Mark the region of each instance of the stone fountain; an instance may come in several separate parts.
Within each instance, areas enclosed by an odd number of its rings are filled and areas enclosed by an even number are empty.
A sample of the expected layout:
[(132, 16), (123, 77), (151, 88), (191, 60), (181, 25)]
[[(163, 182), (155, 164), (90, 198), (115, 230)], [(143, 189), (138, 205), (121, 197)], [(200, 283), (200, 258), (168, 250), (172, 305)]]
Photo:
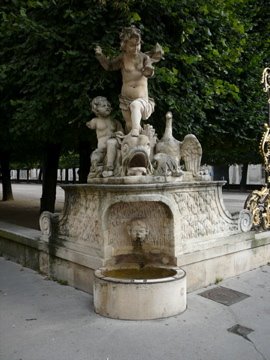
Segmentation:
[(153, 319), (177, 315), (186, 310), (186, 271), (190, 284), (190, 288), (205, 285), (207, 274), (202, 269), (201, 264), (210, 260), (210, 253), (218, 255), (226, 244), (235, 242), (234, 236), (249, 228), (249, 212), (240, 217), (231, 215), (224, 207), (222, 199), (222, 187), (224, 182), (210, 181), (200, 168), (202, 148), (195, 135), (187, 134), (182, 141), (175, 139), (172, 132), (173, 117), (171, 111), (165, 115), (166, 127), (163, 137), (159, 140), (154, 128), (147, 124), (142, 126), (142, 120), (147, 120), (154, 110), (154, 100), (148, 97), (147, 81), (154, 73), (153, 64), (162, 59), (163, 51), (158, 43), (150, 53), (140, 52), (141, 38), (140, 31), (132, 26), (123, 30), (120, 36), (122, 52), (116, 59), (109, 59), (103, 54), (101, 47), (96, 47), (96, 56), (105, 70), (121, 70), (123, 81), (120, 103), (125, 126), (111, 117), (111, 105), (106, 98), (99, 96), (92, 100), (91, 104), (95, 117), (86, 124), (90, 129), (96, 130), (98, 141), (97, 149), (91, 154), (91, 166), (87, 185), (65, 185), (65, 202), (63, 212), (59, 215), (46, 212), (41, 215), (40, 222), (42, 233), (42, 239), (52, 244), (53, 256), (61, 257), (80, 264), (79, 271), (84, 272), (86, 268), (93, 269), (88, 281), (93, 285), (95, 312), (105, 316), (122, 319)]

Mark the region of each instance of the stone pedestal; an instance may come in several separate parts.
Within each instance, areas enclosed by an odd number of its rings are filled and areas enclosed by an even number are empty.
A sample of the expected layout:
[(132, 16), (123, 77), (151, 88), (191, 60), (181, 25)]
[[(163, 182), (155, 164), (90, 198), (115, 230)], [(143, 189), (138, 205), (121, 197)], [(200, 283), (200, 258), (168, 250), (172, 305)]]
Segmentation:
[(152, 177), (145, 177), (143, 184), (138, 182), (135, 176), (124, 179), (104, 180), (86, 185), (65, 185), (65, 204), (63, 213), (59, 214), (43, 213), (41, 217), (41, 232), (15, 226), (11, 227), (0, 223), (0, 250), (3, 255), (41, 272), (45, 273), (49, 276), (66, 282), (70, 285), (88, 292), (93, 293), (94, 272), (101, 267), (117, 265), (118, 260), (133, 260), (129, 255), (133, 250), (126, 224), (134, 217), (143, 217), (148, 226), (149, 233), (142, 246), (148, 260), (155, 266), (181, 267), (187, 273), (187, 291), (192, 291), (213, 284), (217, 279), (235, 276), (268, 263), (270, 255), (270, 232), (262, 232), (248, 231), (248, 214), (233, 216), (224, 208), (221, 191), (223, 182), (181, 182), (174, 178), (155, 178), (155, 185)]
[[(132, 243), (128, 229), (130, 222), (139, 218), (147, 227), (147, 235), (142, 244), (143, 263), (153, 266), (181, 267), (187, 274), (188, 291), (194, 290), (214, 282), (218, 278), (225, 278), (264, 264), (267, 258), (266, 251), (270, 238), (254, 241), (254, 232), (241, 232), (248, 229), (249, 216), (232, 215), (225, 209), (222, 198), (223, 181), (190, 181), (188, 172), (184, 178), (146, 176), (103, 179), (96, 179), (86, 185), (64, 185), (65, 202), (63, 211), (60, 215), (45, 213), (41, 216), (42, 242), (47, 243), (49, 255), (49, 269), (55, 278), (60, 278), (84, 290), (91, 292), (94, 284), (94, 271), (102, 267), (130, 265), (142, 260), (134, 252), (134, 243)], [(253, 258), (255, 250), (260, 257)]]
[(145, 253), (155, 254), (157, 259), (160, 253), (162, 264), (179, 265), (184, 254), (202, 249), (211, 242), (240, 232), (238, 217), (234, 217), (225, 209), (222, 198), (222, 188), (223, 182), (181, 182), (176, 179), (156, 179), (150, 183), (145, 176), (145, 183), (136, 183), (135, 178), (132, 178), (133, 183), (125, 182), (125, 178), (116, 180), (114, 184), (103, 181), (85, 185), (65, 185), (65, 203), (63, 212), (59, 217), (58, 222), (53, 222), (54, 231), (50, 243), (74, 250), (88, 256), (90, 261), (88, 266), (95, 269), (108, 263), (115, 257), (132, 253), (133, 249), (127, 231), (127, 224), (134, 218), (144, 219), (149, 229), (149, 235), (143, 246)]

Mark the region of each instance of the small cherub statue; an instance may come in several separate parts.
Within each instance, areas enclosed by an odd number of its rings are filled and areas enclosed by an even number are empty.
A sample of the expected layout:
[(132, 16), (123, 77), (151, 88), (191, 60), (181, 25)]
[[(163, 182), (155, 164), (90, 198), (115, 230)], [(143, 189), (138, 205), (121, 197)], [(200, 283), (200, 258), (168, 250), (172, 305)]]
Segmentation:
[[(110, 102), (104, 97), (98, 96), (93, 99), (91, 103), (92, 109), (96, 116), (96, 117), (86, 123), (86, 126), (91, 129), (95, 129), (97, 137), (98, 142), (97, 149), (92, 153), (91, 158), (91, 168), (90, 173), (94, 177), (100, 174), (99, 169), (103, 169), (102, 176), (105, 177), (113, 176), (114, 166), (115, 161), (117, 153), (117, 149), (119, 148), (120, 138), (124, 137), (122, 126), (120, 122), (112, 119), (110, 115), (112, 110)], [(105, 170), (103, 164), (104, 166), (105, 156), (106, 158)]]
[(153, 99), (148, 96), (148, 78), (152, 77), (154, 73), (153, 63), (159, 61), (162, 57), (163, 51), (160, 45), (156, 44), (154, 50), (148, 53), (141, 52), (141, 35), (140, 30), (133, 26), (124, 28), (120, 35), (122, 53), (117, 57), (109, 60), (102, 52), (101, 46), (97, 46), (95, 50), (96, 56), (103, 68), (110, 71), (121, 70), (122, 74), (122, 87), (121, 94), (119, 98), (120, 102), (120, 106), (126, 125), (126, 131), (131, 133), (132, 136), (139, 136), (141, 129), (140, 123), (141, 119), (146, 120), (150, 117), (154, 110), (155, 104)]

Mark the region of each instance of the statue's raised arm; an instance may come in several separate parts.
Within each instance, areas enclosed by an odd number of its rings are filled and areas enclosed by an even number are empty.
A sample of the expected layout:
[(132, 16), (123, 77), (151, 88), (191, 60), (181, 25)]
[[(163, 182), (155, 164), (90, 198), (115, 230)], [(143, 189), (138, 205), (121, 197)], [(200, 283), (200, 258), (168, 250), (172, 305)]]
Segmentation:
[(96, 46), (95, 51), (96, 58), (97, 58), (101, 65), (105, 70), (110, 71), (120, 70), (122, 65), (121, 62), (121, 56), (111, 59), (107, 58), (103, 53), (102, 49), (100, 46)]

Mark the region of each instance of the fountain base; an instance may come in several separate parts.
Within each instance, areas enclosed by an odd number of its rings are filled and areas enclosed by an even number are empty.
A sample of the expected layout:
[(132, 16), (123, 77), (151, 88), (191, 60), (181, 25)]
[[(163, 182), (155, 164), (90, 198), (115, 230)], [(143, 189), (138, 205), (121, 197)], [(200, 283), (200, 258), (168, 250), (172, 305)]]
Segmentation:
[(109, 269), (101, 268), (95, 271), (94, 288), (94, 306), (96, 313), (109, 318), (132, 320), (145, 320), (163, 318), (177, 315), (185, 311), (186, 307), (186, 275), (184, 271), (177, 267), (146, 267), (142, 269), (126, 268), (119, 268)]

